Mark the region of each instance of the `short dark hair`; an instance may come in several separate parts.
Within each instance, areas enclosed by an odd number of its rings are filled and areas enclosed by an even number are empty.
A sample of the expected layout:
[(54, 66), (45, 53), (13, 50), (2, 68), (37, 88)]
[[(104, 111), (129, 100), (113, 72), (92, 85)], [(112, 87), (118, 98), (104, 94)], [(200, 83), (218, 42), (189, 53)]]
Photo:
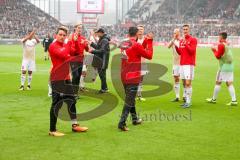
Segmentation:
[(129, 36), (132, 37), (136, 36), (138, 31), (138, 28), (136, 27), (130, 27), (129, 30)]
[(67, 35), (68, 31), (68, 28), (64, 26), (59, 26), (61, 27), (58, 27), (56, 34), (58, 34), (60, 30), (64, 31)]
[(102, 28), (101, 28), (97, 29), (98, 30), (94, 33), (105, 33), (104, 29)]
[(227, 36), (228, 38), (227, 32), (220, 32), (219, 35), (222, 36), (223, 39), (227, 39)]
[(186, 24), (184, 24), (183, 27), (187, 27), (190, 28), (190, 25)]

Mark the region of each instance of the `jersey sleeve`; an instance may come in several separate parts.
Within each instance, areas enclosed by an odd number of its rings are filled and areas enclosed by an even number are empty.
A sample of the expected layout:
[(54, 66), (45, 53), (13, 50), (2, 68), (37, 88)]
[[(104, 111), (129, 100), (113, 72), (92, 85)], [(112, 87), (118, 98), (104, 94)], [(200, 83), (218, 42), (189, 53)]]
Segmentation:
[(214, 54), (217, 59), (219, 59), (223, 56), (225, 52), (225, 48), (224, 44), (219, 44), (218, 46), (218, 50), (214, 49), (213, 50)]
[(187, 43), (186, 46), (185, 46), (187, 50), (188, 50), (190, 54), (192, 54), (196, 53), (197, 43), (197, 39), (195, 38), (193, 38), (188, 45)]
[(138, 44), (136, 44), (136, 47), (135, 45), (137, 52), (140, 56), (150, 60), (151, 58), (152, 60), (153, 54), (153, 40), (149, 40), (151, 39), (147, 40), (147, 47), (145, 50), (144, 47), (142, 45)]

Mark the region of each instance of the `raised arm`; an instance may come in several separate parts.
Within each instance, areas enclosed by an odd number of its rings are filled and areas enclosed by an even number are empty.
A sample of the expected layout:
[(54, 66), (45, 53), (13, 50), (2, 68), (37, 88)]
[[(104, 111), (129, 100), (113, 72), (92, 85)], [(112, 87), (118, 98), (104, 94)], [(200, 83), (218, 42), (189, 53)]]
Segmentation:
[(219, 59), (223, 56), (225, 52), (225, 48), (224, 44), (219, 44), (218, 46), (218, 50), (217, 50), (214, 48), (212, 48), (212, 50), (216, 58)]
[(168, 46), (169, 50), (172, 46), (173, 48), (174, 43), (174, 39), (173, 39), (169, 42)]
[(62, 48), (58, 48), (51, 44), (49, 48), (49, 51), (50, 55), (61, 59), (66, 60), (70, 58), (70, 55), (68, 54), (69, 52), (69, 48), (64, 47)]
[(25, 43), (30, 37), (30, 35), (28, 35), (24, 37), (21, 41), (23, 43)]
[(76, 34), (71, 34), (68, 39), (67, 46), (68, 46), (70, 51), (70, 55), (75, 56), (77, 51), (78, 51), (79, 48), (78, 43), (78, 35)]
[(107, 39), (103, 39), (102, 42), (100, 49), (96, 49), (91, 52), (93, 54), (100, 54), (106, 52), (107, 52), (109, 44), (109, 41)]
[(196, 52), (197, 44), (197, 39), (193, 38), (190, 42), (190, 44), (185, 44), (186, 49), (188, 50), (190, 54), (194, 54)]
[(34, 34), (34, 38), (38, 44), (39, 42), (40, 44), (40, 41), (38, 37)]
[(148, 39), (147, 42), (147, 47), (145, 50), (144, 47), (142, 45), (138, 44), (136, 44), (136, 48), (134, 48), (138, 51), (137, 52), (140, 56), (145, 58), (151, 60), (153, 56), (153, 39)]

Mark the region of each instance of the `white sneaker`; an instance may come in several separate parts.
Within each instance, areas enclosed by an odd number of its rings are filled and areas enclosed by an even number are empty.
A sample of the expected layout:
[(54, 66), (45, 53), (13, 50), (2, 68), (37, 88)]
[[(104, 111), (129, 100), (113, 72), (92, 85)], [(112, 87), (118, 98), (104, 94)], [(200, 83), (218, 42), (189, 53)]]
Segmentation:
[(237, 106), (238, 104), (238, 102), (237, 101), (233, 101), (225, 105), (230, 106)]
[(145, 98), (141, 97), (137, 97), (138, 100), (142, 102), (145, 102), (147, 100)]
[(50, 91), (48, 94), (48, 97), (52, 97), (52, 93)]

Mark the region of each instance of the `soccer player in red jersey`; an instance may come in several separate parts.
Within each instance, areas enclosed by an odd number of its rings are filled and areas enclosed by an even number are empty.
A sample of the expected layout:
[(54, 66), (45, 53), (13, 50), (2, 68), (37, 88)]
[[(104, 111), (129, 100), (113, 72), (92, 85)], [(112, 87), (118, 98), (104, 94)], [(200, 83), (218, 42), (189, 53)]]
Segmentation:
[(135, 100), (139, 84), (141, 81), (141, 58), (143, 57), (147, 59), (152, 59), (153, 55), (153, 36), (154, 35), (150, 34), (146, 37), (147, 39), (147, 46), (146, 50), (141, 44), (137, 43), (137, 36), (138, 28), (136, 27), (130, 27), (129, 30), (129, 40), (132, 44), (129, 48), (125, 50), (124, 55), (122, 59), (121, 72), (121, 78), (124, 88), (126, 96), (125, 99), (125, 103), (122, 112), (121, 118), (118, 125), (118, 128), (123, 131), (127, 131), (129, 130), (126, 125), (126, 121), (129, 114), (130, 113), (132, 117), (132, 121), (133, 125), (138, 125), (142, 123), (142, 120), (137, 117), (137, 115), (135, 105)]
[(89, 49), (88, 43), (86, 38), (80, 34), (82, 34), (82, 23), (79, 23), (74, 26), (74, 32), (71, 36), (70, 34), (70, 43), (75, 43), (76, 40), (76, 46), (77, 44), (75, 51), (71, 53), (72, 59), (70, 64), (71, 68), (72, 76), (72, 84), (76, 86), (77, 92), (79, 89), (81, 73), (82, 74), (83, 63), (84, 55), (84, 51), (86, 51), (86, 53)]
[(191, 36), (190, 33), (190, 26), (188, 25), (184, 25), (183, 28), (183, 32), (184, 36), (182, 40), (180, 40), (180, 43), (179, 47), (175, 46), (177, 51), (180, 56), (180, 77), (183, 81), (185, 87), (186, 97), (186, 102), (181, 106), (184, 108), (189, 108), (192, 104), (191, 105), (192, 91), (192, 81), (194, 78), (194, 70), (196, 63), (196, 55), (197, 43), (197, 39)]
[(88, 128), (84, 127), (80, 127), (77, 121), (76, 109), (75, 88), (74, 90), (70, 79), (69, 68), (69, 64), (71, 60), (71, 58), (70, 54), (76, 52), (77, 44), (77, 40), (73, 42), (68, 41), (66, 44), (65, 42), (67, 35), (68, 29), (65, 27), (59, 27), (57, 31), (56, 37), (56, 41), (51, 44), (49, 48), (49, 52), (51, 59), (52, 63), (52, 67), (50, 75), (50, 79), (52, 88), (52, 103), (50, 111), (50, 130), (49, 135), (52, 136), (56, 136), (60, 137), (65, 135), (62, 133), (57, 131), (56, 126), (57, 121), (58, 113), (64, 102), (67, 104), (70, 117), (72, 121), (72, 131), (75, 132), (83, 132), (88, 130)]

